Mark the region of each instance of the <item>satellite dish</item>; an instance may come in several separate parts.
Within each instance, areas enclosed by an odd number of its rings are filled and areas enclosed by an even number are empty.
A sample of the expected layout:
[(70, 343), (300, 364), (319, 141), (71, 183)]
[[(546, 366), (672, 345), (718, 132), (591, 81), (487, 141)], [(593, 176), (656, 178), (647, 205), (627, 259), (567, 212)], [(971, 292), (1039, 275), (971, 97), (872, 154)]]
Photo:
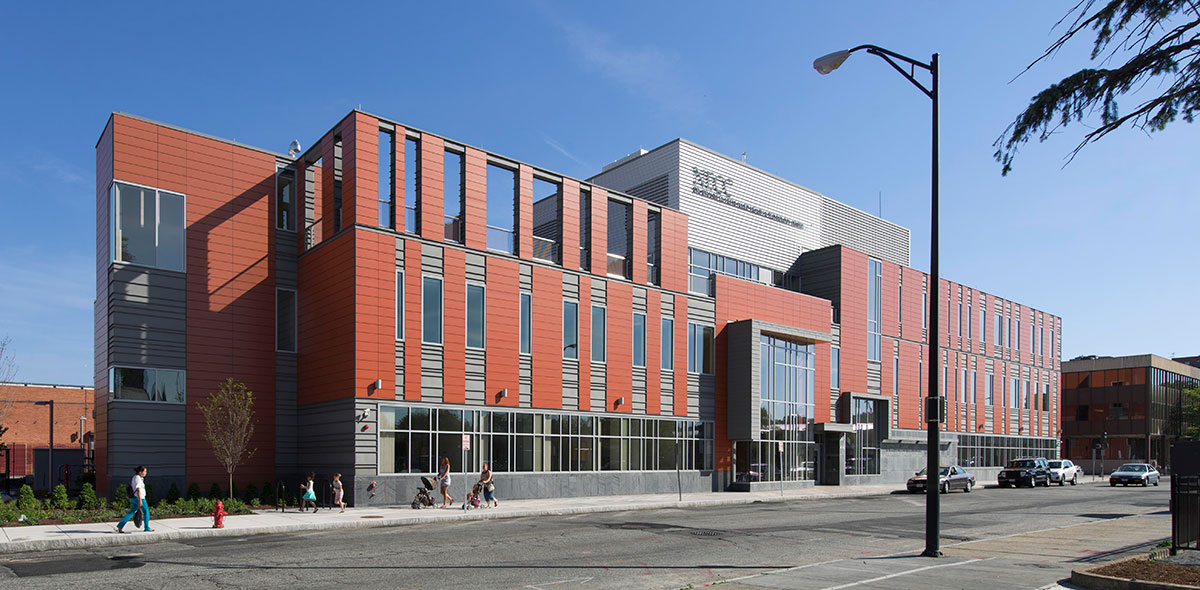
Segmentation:
[(301, 143), (297, 140), (293, 140), (289, 146), (288, 150), (288, 154), (290, 157), (294, 157), (301, 152)]

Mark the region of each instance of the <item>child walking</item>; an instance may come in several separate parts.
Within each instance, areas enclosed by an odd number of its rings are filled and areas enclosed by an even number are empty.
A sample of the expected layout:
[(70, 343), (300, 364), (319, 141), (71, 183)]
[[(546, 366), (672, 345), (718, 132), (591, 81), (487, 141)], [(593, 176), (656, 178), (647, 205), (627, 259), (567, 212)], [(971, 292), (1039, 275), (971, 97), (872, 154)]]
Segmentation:
[(335, 473), (333, 476), (331, 486), (333, 490), (333, 504), (341, 507), (340, 513), (344, 513), (346, 507), (343, 501), (343, 486), (341, 481), (340, 483), (340, 473)]
[(314, 514), (317, 510), (317, 506), (315, 492), (315, 485), (314, 483), (315, 473), (308, 474), (306, 482), (301, 485), (301, 487), (304, 491), (302, 497), (301, 507), (300, 511), (302, 512), (306, 511), (307, 504), (311, 502)]

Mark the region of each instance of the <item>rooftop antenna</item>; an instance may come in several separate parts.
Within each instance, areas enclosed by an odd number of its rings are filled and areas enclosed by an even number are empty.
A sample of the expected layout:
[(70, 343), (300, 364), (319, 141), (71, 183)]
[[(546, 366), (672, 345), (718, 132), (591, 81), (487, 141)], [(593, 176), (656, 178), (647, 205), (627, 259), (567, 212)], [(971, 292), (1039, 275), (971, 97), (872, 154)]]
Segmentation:
[(300, 153), (301, 149), (301, 145), (299, 140), (293, 140), (288, 148), (288, 153), (289, 157), (296, 157)]
[(746, 159), (747, 155), (745, 151), (743, 151), (741, 155), (741, 161), (744, 165), (746, 163)]

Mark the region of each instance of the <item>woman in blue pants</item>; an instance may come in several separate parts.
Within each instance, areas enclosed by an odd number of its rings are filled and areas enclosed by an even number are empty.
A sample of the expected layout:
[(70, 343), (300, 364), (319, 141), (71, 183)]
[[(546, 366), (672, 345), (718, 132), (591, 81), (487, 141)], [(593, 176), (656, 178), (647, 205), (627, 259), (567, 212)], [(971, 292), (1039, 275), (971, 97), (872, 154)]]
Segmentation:
[(144, 479), (148, 470), (143, 466), (139, 466), (135, 468), (135, 473), (131, 481), (130, 490), (131, 488), (130, 507), (129, 512), (121, 519), (116, 528), (118, 533), (124, 533), (123, 528), (128, 521), (133, 519), (138, 510), (142, 512), (145, 532), (152, 532), (149, 521), (148, 504), (147, 504)]

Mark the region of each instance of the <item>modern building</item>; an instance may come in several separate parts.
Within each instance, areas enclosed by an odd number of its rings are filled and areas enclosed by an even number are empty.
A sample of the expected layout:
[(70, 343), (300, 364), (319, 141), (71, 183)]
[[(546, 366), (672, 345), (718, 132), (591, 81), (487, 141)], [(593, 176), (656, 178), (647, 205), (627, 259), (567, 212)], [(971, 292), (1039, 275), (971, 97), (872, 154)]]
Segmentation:
[(1180, 439), (1189, 424), (1182, 410), (1183, 390), (1200, 386), (1200, 369), (1155, 355), (1149, 354), (1120, 357), (1087, 357), (1064, 362), (1062, 366), (1062, 432), (1064, 456), (1098, 473), (1107, 473), (1125, 461), (1150, 461), (1164, 467), (1170, 466), (1170, 444)]
[[(0, 478), (21, 478), (35, 474), (35, 463), (41, 472), (35, 482), (41, 490), (52, 481), (46, 470), (52, 430), (56, 481), (72, 485), (74, 479), (91, 467), (90, 461), (92, 452), (95, 396), (91, 386), (15, 382), (0, 384), (0, 425), (7, 429), (0, 438), (4, 446), (0, 451)], [(53, 425), (49, 404), (52, 400), (54, 404)]]
[[(357, 504), (409, 500), (418, 478), (447, 456), (455, 472), (493, 465), (506, 497), (744, 489), (761, 486), (901, 481), (925, 463), (922, 407), (928, 363), (940, 361), (950, 413), (941, 454), (984, 471), (1015, 455), (1057, 453), (1060, 318), (950, 281), (934, 285), (909, 265), (908, 230), (681, 139), (625, 159), (582, 181), (356, 110), (305, 150), (286, 156), (119, 113), (110, 118), (97, 146), (97, 285), (96, 312), (97, 464), (111, 483), (138, 464), (152, 465), (151, 478), (205, 484), (225, 477), (208, 450), (196, 402), (228, 376), (243, 381), (257, 394), (256, 452), (234, 478), (240, 482), (293, 481), (301, 472), (342, 473)], [(927, 358), (925, 305), (934, 296), (944, 318), (941, 360)]]

